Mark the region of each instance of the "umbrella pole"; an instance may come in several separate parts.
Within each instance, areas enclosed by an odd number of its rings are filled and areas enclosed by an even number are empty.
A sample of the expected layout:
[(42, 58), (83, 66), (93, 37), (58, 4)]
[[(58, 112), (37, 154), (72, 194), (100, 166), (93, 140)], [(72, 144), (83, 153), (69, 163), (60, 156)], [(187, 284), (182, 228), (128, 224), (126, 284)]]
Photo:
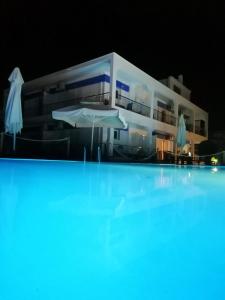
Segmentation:
[(94, 130), (94, 122), (93, 120), (92, 127), (91, 140), (91, 159), (92, 161), (93, 148), (93, 144)]
[(16, 135), (14, 132), (13, 137), (13, 150), (15, 153), (16, 147)]
[(4, 152), (3, 151), (4, 141), (4, 134), (2, 131), (1, 136), (0, 149), (0, 153)]
[(176, 144), (175, 147), (175, 161), (174, 161), (176, 165), (177, 163), (178, 152), (177, 154), (178, 148)]

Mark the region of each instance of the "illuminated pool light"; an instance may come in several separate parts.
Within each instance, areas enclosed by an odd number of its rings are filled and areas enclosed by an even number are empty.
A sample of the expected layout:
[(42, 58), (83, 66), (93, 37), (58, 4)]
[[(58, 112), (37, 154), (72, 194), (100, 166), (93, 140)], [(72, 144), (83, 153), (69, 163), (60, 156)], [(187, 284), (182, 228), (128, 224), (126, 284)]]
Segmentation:
[(217, 167), (213, 167), (212, 170), (213, 174), (214, 173), (218, 172), (218, 168)]

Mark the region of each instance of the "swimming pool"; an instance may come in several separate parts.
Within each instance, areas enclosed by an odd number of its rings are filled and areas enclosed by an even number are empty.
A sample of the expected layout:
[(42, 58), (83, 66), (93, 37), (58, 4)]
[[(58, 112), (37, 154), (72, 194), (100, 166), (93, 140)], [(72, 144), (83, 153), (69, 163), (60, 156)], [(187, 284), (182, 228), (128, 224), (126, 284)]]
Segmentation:
[(19, 300), (101, 299), (225, 299), (225, 179), (225, 168), (147, 165), (108, 164), (50, 161), (20, 160), (0, 160), (1, 179), (0, 184), (0, 300)]

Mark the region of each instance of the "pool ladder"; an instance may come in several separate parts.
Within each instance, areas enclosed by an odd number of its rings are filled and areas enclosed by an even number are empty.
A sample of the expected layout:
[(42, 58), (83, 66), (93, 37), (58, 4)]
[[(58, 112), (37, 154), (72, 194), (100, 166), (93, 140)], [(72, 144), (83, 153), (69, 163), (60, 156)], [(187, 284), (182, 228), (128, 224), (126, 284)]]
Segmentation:
[(86, 161), (86, 147), (84, 147), (83, 158), (84, 164)]
[(98, 146), (97, 153), (97, 160), (99, 164), (101, 161), (101, 150), (100, 146)]
[[(101, 161), (101, 150), (100, 146), (98, 146), (97, 151), (97, 160), (99, 164)], [(86, 151), (86, 147), (84, 147), (83, 150), (83, 161), (85, 164), (87, 155)]]

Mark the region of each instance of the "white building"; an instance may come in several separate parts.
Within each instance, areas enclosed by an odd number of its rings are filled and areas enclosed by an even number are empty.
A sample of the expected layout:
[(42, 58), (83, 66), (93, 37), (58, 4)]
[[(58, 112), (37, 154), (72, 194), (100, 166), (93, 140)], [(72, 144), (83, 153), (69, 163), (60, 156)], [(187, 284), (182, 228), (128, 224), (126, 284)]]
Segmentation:
[(114, 52), (106, 55), (61, 71), (50, 74), (25, 83), (23, 87), (23, 95), (24, 135), (45, 139), (61, 138), (67, 136), (71, 136), (71, 154), (81, 147), (90, 143), (91, 130), (74, 128), (63, 122), (52, 119), (51, 112), (56, 109), (82, 102), (103, 103), (119, 110), (129, 125), (127, 130), (122, 130), (102, 128), (95, 130), (95, 145), (101, 145), (105, 144), (109, 154), (113, 155), (113, 149), (126, 154), (135, 153), (141, 148), (147, 155), (157, 149), (161, 155), (161, 160), (164, 156), (163, 153), (168, 151), (173, 152), (175, 148), (175, 140), (179, 115), (183, 113), (186, 121), (187, 135), (187, 142), (191, 144), (191, 150), (193, 155), (198, 144), (202, 141), (207, 140), (208, 132), (208, 113), (190, 101), (190, 95), (191, 91), (184, 86), (182, 75), (177, 79), (171, 76), (159, 82)]

